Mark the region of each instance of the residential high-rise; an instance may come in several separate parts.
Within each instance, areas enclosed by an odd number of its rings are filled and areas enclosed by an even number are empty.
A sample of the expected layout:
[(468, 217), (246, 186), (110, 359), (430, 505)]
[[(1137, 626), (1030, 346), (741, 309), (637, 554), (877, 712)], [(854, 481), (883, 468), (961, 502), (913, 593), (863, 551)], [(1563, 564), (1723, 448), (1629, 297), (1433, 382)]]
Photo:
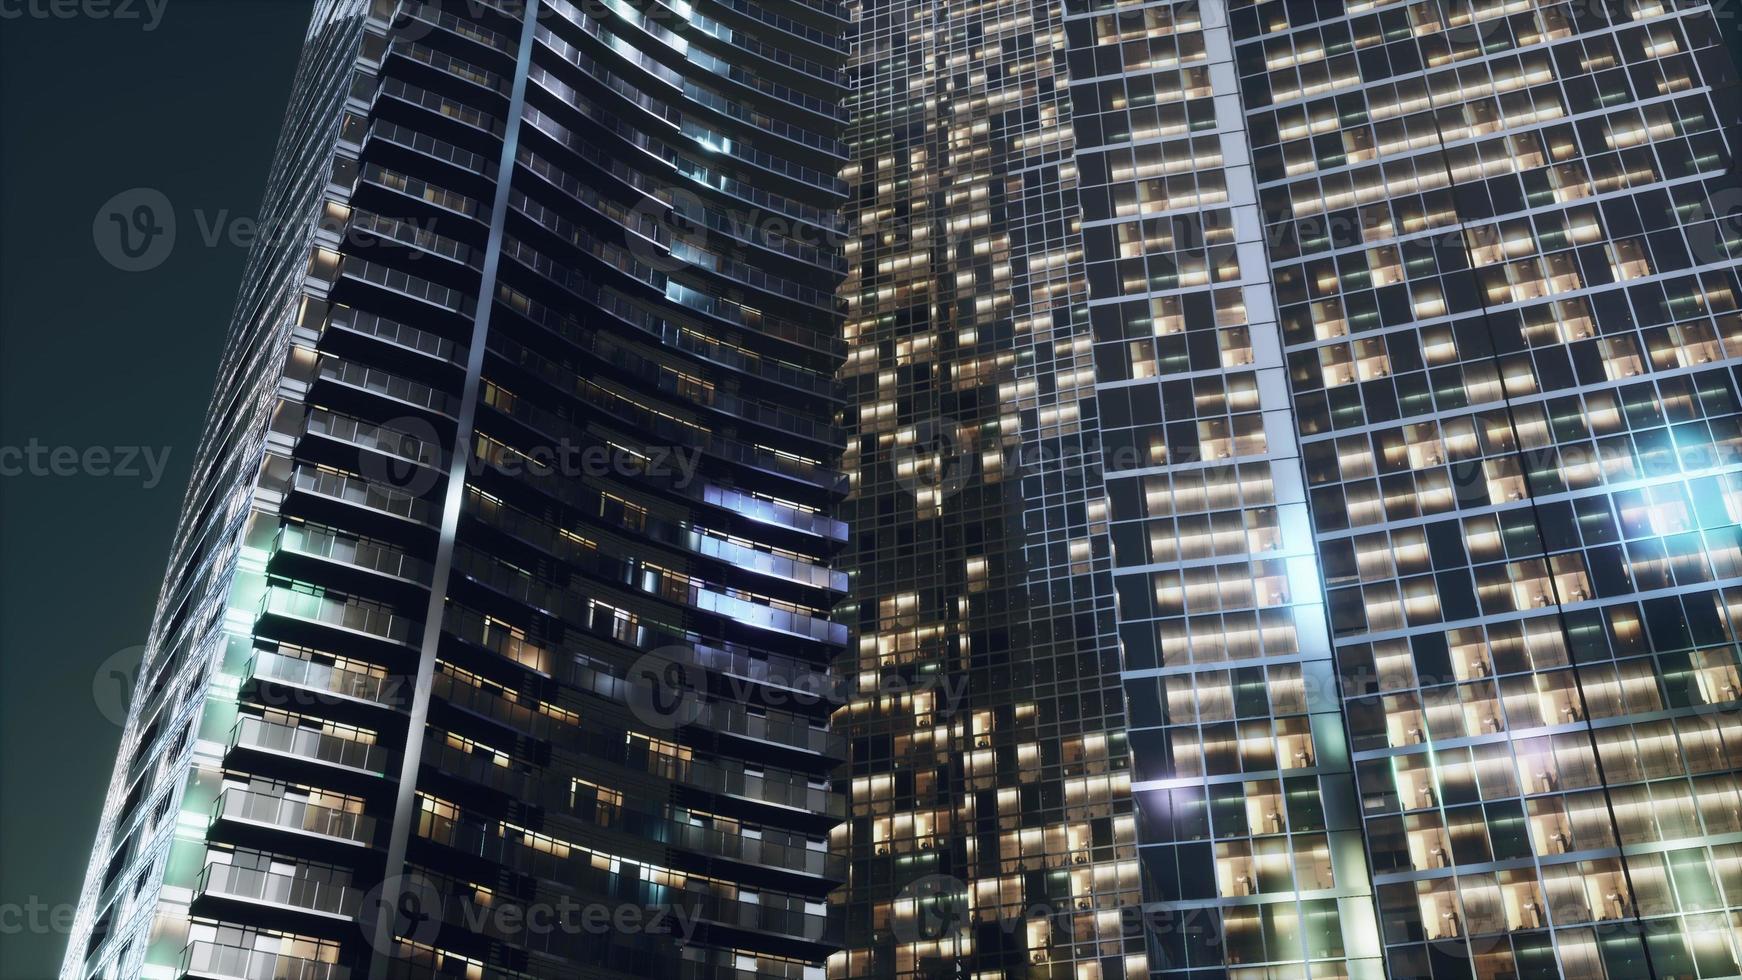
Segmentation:
[(827, 783), (843, 746), (826, 728), (829, 666), (848, 634), (827, 618), (847, 579), (830, 561), (845, 539), (833, 374), (842, 357), (835, 303), (845, 21), (828, 0), (688, 3), (331, 3), (316, 6), (261, 220), (280, 234), (252, 255), (66, 962), (66, 980), (126, 976), (320, 980), (373, 977), (813, 976), (834, 947), (824, 901), (842, 878), (826, 837), (845, 812)]
[(542, 0), (428, 4), (350, 0), (318, 6), (262, 220), (281, 229), (251, 261), (63, 977), (774, 976), (1216, 980), (1729, 976), (1742, 969), (1742, 310), (1738, 84), (1709, 2), (1539, 0)]

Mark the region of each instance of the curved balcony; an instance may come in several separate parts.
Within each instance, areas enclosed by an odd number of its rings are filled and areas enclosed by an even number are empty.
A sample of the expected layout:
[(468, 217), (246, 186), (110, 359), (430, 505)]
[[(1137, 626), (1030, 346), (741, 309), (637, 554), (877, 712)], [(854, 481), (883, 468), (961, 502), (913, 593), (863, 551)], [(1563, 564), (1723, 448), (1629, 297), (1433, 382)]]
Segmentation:
[(450, 165), (465, 173), (491, 179), (495, 176), (496, 164), (493, 159), (431, 136), (418, 130), (383, 119), (377, 118), (371, 125), (365, 141), (378, 140), (404, 148)]
[(181, 977), (214, 980), (349, 980), (351, 973), (349, 967), (336, 963), (324, 962), (278, 953), (195, 940), (185, 949), (177, 974)]
[[(356, 599), (298, 592), (277, 586), (268, 588), (263, 596), (256, 621), (256, 632), (277, 638), (288, 632), (324, 634), (321, 639), (342, 642), (341, 637), (364, 639), (390, 647), (390, 654), (403, 656), (407, 651), (414, 650), (421, 640), (421, 624), (380, 605)], [(335, 643), (313, 643), (318, 648), (333, 648)]]
[[(447, 53), (441, 48), (402, 38), (393, 38), (380, 61), (384, 63), (393, 57), (402, 58), (409, 62), (424, 66), (443, 76), (437, 84), (445, 86), (450, 79), (463, 85), (476, 87), (475, 95), (488, 95), (506, 99), (511, 96), (512, 81), (510, 76)], [(412, 77), (431, 77), (427, 72), (409, 72)]]
[(813, 697), (835, 705), (844, 701), (844, 684), (827, 673), (826, 669), (804, 660), (775, 654), (758, 657), (726, 647), (680, 642), (666, 647), (662, 655), (677, 663), (690, 665), (728, 677), (779, 690), (788, 698)]
[[(591, 864), (591, 853), (579, 848), (556, 854), (530, 846), (524, 835), (507, 825), (480, 826), (463, 820), (437, 828), (424, 838), (467, 855), (476, 856), (521, 872), (561, 883), (579, 894), (629, 906), (683, 910), (691, 918), (726, 930), (751, 932), (778, 938), (799, 947), (830, 942), (843, 924), (825, 915), (745, 901), (695, 888), (655, 886), (600, 870)], [(564, 897), (542, 887), (534, 895), (534, 901), (560, 902)]]
[(839, 821), (846, 818), (846, 803), (843, 797), (832, 793), (827, 787), (812, 786), (807, 779), (788, 775), (756, 775), (746, 772), (742, 766), (717, 764), (703, 760), (675, 761), (659, 755), (648, 755), (644, 761), (646, 771), (654, 775), (680, 782), (689, 787), (738, 799), (817, 815)]
[(492, 691), (479, 688), (452, 675), (438, 670), (431, 678), (431, 697), (436, 701), (499, 724), (538, 739), (549, 739), (556, 736), (558, 721), (526, 705), (511, 701)]
[(304, 524), (286, 524), (281, 526), (273, 542), (273, 553), (283, 552), (331, 562), (405, 583), (427, 586), (433, 571), (428, 563), (388, 544), (333, 531), (327, 528)]
[(383, 454), (404, 462), (439, 469), (441, 454), (439, 448), (406, 433), (322, 409), (313, 409), (308, 412), (304, 427), (304, 434), (325, 438), (361, 449)]
[(694, 585), (687, 589), (687, 604), (693, 608), (715, 614), (742, 625), (751, 626), (832, 645), (845, 646), (848, 641), (848, 630), (845, 624), (834, 622), (822, 617), (778, 608)]
[(403, 405), (430, 411), (449, 418), (458, 417), (458, 400), (454, 396), (424, 384), (335, 355), (323, 354), (320, 359), (317, 374), (322, 381), (370, 393)]
[(461, 18), (450, 12), (443, 10), (439, 3), (423, 3), (412, 5), (402, 5), (401, 14), (471, 41), (500, 55), (512, 59), (515, 49), (515, 43), (512, 37)]
[[(674, 348), (744, 375), (746, 381), (756, 385), (777, 384), (799, 389), (809, 395), (836, 401), (832, 376), (761, 355), (708, 335), (701, 328), (644, 310), (614, 289), (594, 285), (581, 287), (575, 295), (594, 308), (663, 347)], [(498, 285), (498, 301), (518, 315), (584, 350), (594, 346), (589, 336), (596, 332), (582, 325), (571, 312), (562, 311), (504, 285)]]
[(414, 253), (410, 258), (415, 259), (421, 255), (443, 259), (476, 272), (481, 272), (483, 260), (477, 249), (461, 241), (435, 233), (416, 223), (384, 216), (357, 207), (353, 212), (351, 220), (345, 231), (344, 241), (358, 241), (357, 233), (363, 233), (365, 241), (371, 240), (375, 243), (392, 242)]
[(812, 726), (807, 719), (782, 712), (752, 713), (733, 703), (709, 702), (700, 722), (712, 731), (760, 743), (765, 747), (774, 747), (841, 760), (847, 759), (847, 740), (843, 735)]
[(340, 699), (388, 708), (400, 708), (403, 678), (370, 674), (261, 649), (244, 666), (242, 677), (245, 685), (251, 682), (264, 682), (313, 694), (323, 704), (327, 699)]
[(439, 510), (427, 500), (373, 483), (358, 476), (303, 465), (296, 468), (291, 482), (294, 490), (432, 528), (439, 524)]
[[(746, 0), (717, 0), (721, 5), (749, 18), (816, 45), (845, 54), (849, 49), (840, 32), (828, 32), (811, 27)], [(831, 5), (826, 6), (808, 2), (804, 4), (829, 16), (845, 21), (848, 15)]]
[(803, 846), (751, 838), (713, 828), (675, 822), (655, 814), (623, 810), (615, 828), (634, 835), (694, 852), (769, 869), (776, 869), (839, 881), (845, 879), (846, 861), (844, 856)]
[(227, 822), (283, 831), (293, 834), (317, 837), (349, 845), (373, 847), (376, 834), (376, 819), (369, 815), (336, 809), (309, 802), (236, 787), (232, 787), (222, 792), (213, 810), (213, 823)]
[[(741, 628), (756, 628), (839, 647), (848, 643), (848, 627), (817, 614), (817, 610), (793, 605), (777, 606), (756, 600), (764, 597), (728, 586), (718, 588), (702, 580), (676, 581), (668, 588), (647, 581), (641, 576), (642, 562), (592, 552), (546, 533), (549, 525), (512, 510), (498, 509), (492, 513), (475, 507), (466, 511), (492, 526), (569, 562), (571, 567), (626, 591), (638, 590), (694, 611), (711, 613)], [(526, 595), (526, 588), (505, 588), (474, 570), (473, 577), (509, 595)], [(552, 590), (542, 601), (566, 598)], [(575, 618), (576, 625), (585, 625), (585, 618)], [(555, 606), (566, 611), (567, 602)], [(569, 593), (583, 599), (584, 593)]]
[(849, 589), (847, 573), (811, 562), (759, 550), (709, 535), (699, 534), (693, 531), (689, 533), (691, 551), (739, 568), (802, 585), (844, 593)]
[(341, 306), (334, 308), (328, 319), (328, 325), (373, 338), (396, 347), (442, 361), (454, 362), (463, 359), (464, 349), (445, 337), (398, 322), (368, 311)]
[[(373, 162), (362, 167), (356, 180), (354, 199), (363, 202), (380, 197), (381, 210), (404, 210), (408, 205), (412, 211), (430, 215), (431, 220), (445, 220), (452, 224), (470, 220), (488, 223), (487, 208), (477, 200), (464, 194)], [(368, 262), (354, 252), (346, 255), (338, 274), (375, 286), (389, 296), (411, 301), (392, 303), (408, 316), (421, 317), (432, 306), (467, 317), (473, 308), (473, 293), (455, 289), (381, 264)], [(347, 272), (347, 265), (358, 262), (360, 268)]]
[(791, 506), (764, 499), (734, 488), (722, 487), (708, 483), (700, 496), (704, 502), (755, 521), (808, 532), (844, 543), (847, 539), (847, 528), (845, 523), (820, 512), (803, 511)]
[(250, 751), (349, 771), (356, 774), (379, 777), (386, 775), (389, 754), (384, 746), (340, 737), (310, 728), (272, 722), (260, 717), (243, 715), (233, 728), (228, 744), (229, 752)]
[(194, 886), (193, 900), (196, 904), (209, 897), (294, 910), (340, 919), (355, 918), (361, 903), (361, 892), (354, 887), (313, 880), (309, 878), (223, 864), (208, 864)]

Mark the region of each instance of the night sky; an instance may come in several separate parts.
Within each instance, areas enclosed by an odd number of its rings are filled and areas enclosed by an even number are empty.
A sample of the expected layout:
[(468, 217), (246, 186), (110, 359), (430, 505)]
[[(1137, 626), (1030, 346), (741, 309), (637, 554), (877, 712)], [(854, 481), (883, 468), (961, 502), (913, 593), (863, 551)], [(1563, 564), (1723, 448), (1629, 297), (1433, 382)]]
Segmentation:
[[(66, 944), (63, 932), (30, 929), (28, 904), (74, 904), (121, 729), (106, 718), (121, 701), (112, 678), (95, 678), (112, 654), (144, 642), (246, 251), (227, 241), (207, 246), (207, 229), (257, 209), (309, 10), (307, 0), (153, 0), (162, 16), (148, 32), (144, 0), (127, 0), (140, 20), (94, 19), (89, 12), (122, 8), (122, 0), (82, 0), (73, 19), (11, 17), (28, 4), (5, 3), (0, 39), (0, 447), (149, 447), (169, 454), (160, 484), (146, 490), (149, 471), (141, 459), (137, 475), (0, 475), (0, 978), (26, 980), (54, 976)], [(165, 194), (178, 220), (175, 248), (155, 270), (131, 273), (114, 269), (96, 249), (93, 224), (104, 201), (138, 186)]]

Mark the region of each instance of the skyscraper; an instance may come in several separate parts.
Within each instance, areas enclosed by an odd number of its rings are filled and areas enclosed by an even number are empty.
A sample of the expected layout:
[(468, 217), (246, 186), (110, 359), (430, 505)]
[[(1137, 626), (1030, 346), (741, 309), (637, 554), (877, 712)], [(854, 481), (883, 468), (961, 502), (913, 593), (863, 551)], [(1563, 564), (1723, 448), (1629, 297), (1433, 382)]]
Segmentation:
[(1742, 973), (1742, 492), (1736, 74), (1707, 3), (1430, 0), (855, 0), (535, 0), (529, 3), (325, 3), (317, 7), (262, 219), (280, 234), (252, 256), (63, 977), (743, 976), (1124, 979), (1700, 977)]
[(1259, 4), (1232, 11), (1230, 21), (1308, 487), (1390, 976), (1706, 976), (1738, 971), (1742, 800), (1737, 794), (1737, 519), (1738, 263), (1740, 259), (1737, 76), (1709, 4)]
[(1087, 316), (1061, 10), (1023, 0), (861, 3), (857, 12), (853, 101), (843, 393), (848, 400), (852, 598), (840, 617), (855, 629), (855, 646), (840, 668), (850, 702), (835, 716), (850, 745), (849, 883), (844, 896), (847, 950), (830, 963), (833, 977), (953, 973), (999, 975), (1058, 970), (1089, 978), (1107, 961), (1118, 975), (1143, 972), (1143, 939), (1120, 928), (1119, 909), (1140, 902), (1106, 510), (1095, 437), (1093, 352)]
[(316, 6), (262, 217), (282, 234), (252, 254), (65, 967), (64, 975), (282, 978), (818, 975), (831, 943), (824, 899), (843, 879), (826, 837), (845, 812), (827, 784), (843, 745), (825, 726), (833, 693), (822, 680), (848, 632), (827, 618), (847, 579), (830, 561), (845, 539), (833, 374), (842, 357), (835, 305), (845, 23), (831, 3), (581, 4), (568, 2), (367, 5), (353, 0)]
[(955, 699), (938, 715), (932, 699), (853, 701), (841, 727), (851, 739), (852, 843), (844, 977), (966, 970), (1098, 979), (1255, 963), (1294, 976), (1310, 957), (1315, 977), (1378, 971), (1370, 888), (1308, 520), (1225, 10), (1221, 4), (1094, 5), (1015, 3), (863, 3), (855, 52), (853, 229), (860, 251), (847, 282), (847, 396), (860, 424), (848, 451), (855, 587), (858, 670), (934, 677)]

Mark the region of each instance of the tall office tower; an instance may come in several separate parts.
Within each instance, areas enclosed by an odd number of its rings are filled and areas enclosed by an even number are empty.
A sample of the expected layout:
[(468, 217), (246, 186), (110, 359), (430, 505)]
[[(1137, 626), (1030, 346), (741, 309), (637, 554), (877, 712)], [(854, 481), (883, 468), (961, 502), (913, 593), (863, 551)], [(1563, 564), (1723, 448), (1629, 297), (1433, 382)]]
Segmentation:
[(1141, 4), (1070, 3), (1067, 29), (1099, 411), (1112, 524), (1125, 681), (1153, 970), (1161, 976), (1364, 978), (1381, 976), (1370, 883), (1298, 450), (1225, 4), (1217, 0)]
[(1030, 0), (863, 2), (857, 8), (850, 192), (844, 397), (848, 400), (852, 599), (841, 616), (857, 630), (837, 673), (853, 682), (835, 719), (851, 744), (845, 951), (831, 960), (830, 976), (1139, 977), (1148, 971), (1143, 938), (1126, 921), (1141, 900), (1118, 653), (1107, 510), (1096, 438), (1095, 369), (1083, 269), (1062, 9)]
[(1289, 402), (1223, 7), (1164, 3), (1110, 9), (1031, 2), (869, 3), (859, 9), (850, 205), (846, 393), (857, 427), (848, 452), (855, 650), (839, 670), (861, 686), (837, 716), (852, 744), (847, 950), (832, 962), (832, 975), (1039, 975), (1100, 980), (1200, 968), (1321, 977), (1377, 976), (1379, 960), (1367, 871)]
[[(847, 976), (953, 969), (986, 976), (1026, 963), (1084, 977), (1146, 968), (1172, 976), (1672, 976), (1736, 972), (1732, 910), (1741, 900), (1734, 609), (1742, 478), (1734, 475), (1736, 292), (1735, 78), (1706, 6), (1433, 5), (1074, 3), (866, 4), (859, 10), (848, 324), (856, 621), (861, 695), (839, 716), (853, 744)], [(1075, 877), (1077, 808), (1058, 691), (1029, 686), (1059, 663), (1045, 583), (1076, 556), (1048, 552), (1049, 498), (1081, 481), (1092, 522), (1110, 520), (1129, 735), (1112, 705), (1099, 722), (1115, 754), (1128, 739), (1144, 885), (1143, 959), (1097, 914), (1066, 927), (1058, 906), (1119, 908), (1123, 864), (1125, 775), (1111, 790), (1112, 852), (1080, 855), (1097, 872)], [(1022, 468), (1059, 390), (1100, 440)], [(1082, 399), (1076, 349), (1082, 304), (1093, 330), (1095, 398)], [(1100, 567), (1071, 569), (1082, 613), (1099, 612)], [(1065, 643), (1103, 644), (1104, 620), (1077, 620)], [(1051, 196), (1058, 223), (1031, 235), (1034, 195)], [(1060, 300), (1039, 344), (1036, 298)], [(1102, 556), (1098, 527), (1079, 538), (1082, 557)]]
[(847, 582), (829, 563), (845, 539), (833, 375), (841, 360), (836, 282), (845, 20), (826, 0), (432, 4), (327, 0), (316, 7), (262, 218), (278, 234), (252, 254), (62, 976), (330, 980), (372, 978), (819, 977), (833, 948), (824, 900), (842, 878), (826, 838), (845, 810), (827, 783), (843, 747), (827, 730), (827, 670), (848, 636), (828, 615)]
[(1680, 977), (1733, 975), (1742, 969), (1742, 797), (1737, 642), (1742, 639), (1742, 481), (1736, 369), (1742, 365), (1736, 139), (1741, 129), (1735, 73), (1707, 2), (1286, 3), (1239, 4), (1230, 22), (1339, 669), (1390, 977)]

